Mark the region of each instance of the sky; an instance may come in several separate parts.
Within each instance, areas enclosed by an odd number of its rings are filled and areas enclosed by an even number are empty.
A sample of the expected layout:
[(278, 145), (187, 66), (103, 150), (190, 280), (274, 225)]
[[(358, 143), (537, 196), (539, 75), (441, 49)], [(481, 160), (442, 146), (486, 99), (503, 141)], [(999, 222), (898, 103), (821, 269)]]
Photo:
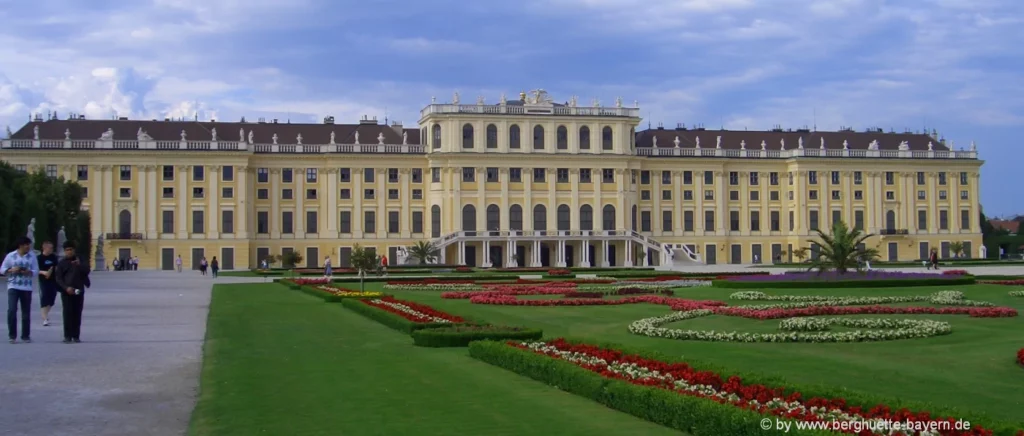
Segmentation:
[(1019, 0), (524, 0), (513, 1), (283, 0), (33, 0), (0, 0), (0, 124), (17, 131), (32, 113), (81, 113), (92, 119), (119, 116), (144, 119), (178, 117), (227, 120), (273, 118), (295, 122), (320, 122), (325, 115), (352, 124), (365, 114), (416, 125), (419, 110), (434, 98), (446, 103), (457, 90), (465, 101), (497, 102), (503, 92), (514, 99), (520, 91), (543, 88), (558, 102), (577, 94), (582, 102), (639, 101), (645, 125), (673, 127), (678, 123), (753, 130), (815, 126), (822, 131), (842, 128), (935, 129), (958, 149), (976, 141), (982, 160), (982, 203), (988, 215), (1024, 214), (1024, 190), (1019, 188), (1020, 159), (1014, 138), (1024, 130), (1024, 4)]

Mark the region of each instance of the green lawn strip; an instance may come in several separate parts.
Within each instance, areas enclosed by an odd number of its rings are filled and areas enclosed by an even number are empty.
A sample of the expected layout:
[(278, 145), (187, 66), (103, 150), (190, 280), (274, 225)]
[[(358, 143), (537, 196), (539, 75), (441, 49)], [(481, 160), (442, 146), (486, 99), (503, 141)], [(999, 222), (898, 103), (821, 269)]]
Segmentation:
[(678, 433), (541, 384), (470, 358), (465, 349), (413, 347), (410, 338), (335, 304), (328, 304), (275, 284), (216, 285), (213, 295), (207, 333), (199, 398), (191, 422), (189, 435), (387, 435), (400, 434), (433, 435), (472, 434), (503, 435), (567, 434), (657, 435)]
[[(479, 317), (494, 323), (542, 328), (547, 338), (565, 336), (624, 345), (698, 360), (742, 373), (765, 373), (794, 383), (844, 387), (852, 391), (986, 414), (1001, 420), (1018, 420), (1024, 404), (1024, 391), (1007, 380), (1021, 380), (1020, 368), (1013, 363), (1013, 357), (1020, 346), (1024, 317), (1002, 318), (972, 318), (965, 315), (948, 316), (928, 315), (888, 315), (884, 317), (900, 319), (937, 319), (951, 322), (953, 334), (931, 338), (878, 342), (837, 344), (775, 343), (721, 343), (672, 340), (631, 335), (627, 330), (628, 324), (636, 319), (667, 314), (668, 307), (648, 304), (576, 307), (524, 307), (472, 304), (467, 300), (440, 299), (440, 292), (420, 291), (392, 292), (398, 298), (419, 302), (454, 313)], [(769, 295), (896, 296), (907, 295), (928, 295), (941, 290), (961, 290), (968, 299), (986, 301), (1024, 311), (1024, 300), (1008, 296), (1005, 285), (963, 285), (902, 288), (800, 289), (762, 289)], [(756, 331), (759, 324), (775, 328), (781, 320), (759, 321), (736, 317), (713, 317), (677, 324), (699, 329), (702, 321), (732, 331)], [(677, 289), (676, 297), (723, 300), (733, 305), (772, 303), (728, 300), (728, 295), (737, 290), (704, 287)]]

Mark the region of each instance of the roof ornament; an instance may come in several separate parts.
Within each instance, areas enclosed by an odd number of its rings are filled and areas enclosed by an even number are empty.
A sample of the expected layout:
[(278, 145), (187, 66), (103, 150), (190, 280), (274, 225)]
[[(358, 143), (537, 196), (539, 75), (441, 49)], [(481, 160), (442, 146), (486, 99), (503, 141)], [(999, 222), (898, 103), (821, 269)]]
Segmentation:
[(652, 147), (655, 148), (657, 147), (657, 136), (655, 135), (656, 136), (652, 136)]
[(114, 132), (112, 128), (108, 128), (105, 132), (101, 134), (100, 140), (113, 140)]
[(12, 131), (10, 130), (10, 126), (6, 126), (5, 132), (8, 139), (12, 137)]
[(143, 141), (152, 140), (153, 138), (149, 135), (140, 127), (137, 132), (137, 140), (139, 141)]
[(798, 138), (798, 149), (804, 149), (804, 145), (803, 137), (801, 136), (799, 137)]
[(934, 142), (930, 141), (928, 143), (928, 151), (933, 151), (933, 143)]
[(950, 142), (949, 148), (951, 151), (954, 150), (954, 142), (952, 139), (948, 142)]
[(600, 100), (597, 98), (593, 98), (592, 101), (592, 105), (595, 109), (596, 108), (600, 107)]
[(825, 149), (825, 140), (824, 136), (821, 136), (820, 139), (820, 149)]
[(384, 138), (383, 132), (381, 132), (378, 134), (377, 141), (378, 139), (378, 144), (384, 144), (385, 136)]
[(484, 105), (485, 101), (485, 97), (483, 95), (479, 95), (477, 99), (477, 105)]
[(278, 143), (278, 135), (275, 133), (274, 133), (271, 139), (272, 139), (272, 144), (277, 145)]
[(211, 129), (211, 137), (213, 142), (217, 142), (217, 132), (215, 127)]
[(695, 137), (695, 142), (696, 146), (695, 147), (696, 149), (700, 149), (701, 148), (700, 143), (700, 137), (698, 136)]
[(455, 91), (453, 96), (453, 100), (452, 104), (458, 105), (459, 103), (460, 105), (460, 95), (458, 91)]
[(849, 149), (849, 145), (847, 140), (844, 140), (843, 143), (843, 148), (844, 150), (848, 150)]
[(180, 135), (181, 141), (187, 141), (187, 135), (185, 129), (181, 130)]
[(767, 145), (765, 140), (762, 140), (761, 144), (761, 148), (762, 150), (766, 150), (766, 147)]
[(354, 144), (359, 144), (359, 133), (357, 129), (354, 133)]
[(879, 148), (879, 144), (877, 140), (876, 138), (876, 140), (872, 140), (869, 144), (868, 149), (873, 151), (877, 151)]
[(616, 107), (620, 108), (623, 107), (622, 97), (617, 97), (616, 100)]
[(505, 105), (507, 102), (507, 98), (505, 93), (503, 92), (501, 95), (500, 100), (500, 104)]
[(331, 131), (330, 135), (329, 144), (334, 145), (335, 143), (336, 135), (334, 131)]
[(899, 150), (902, 151), (907, 151), (910, 149), (907, 141), (901, 141), (901, 142), (899, 145)]
[(723, 138), (719, 135), (716, 139), (716, 149), (721, 149), (721, 138)]
[(239, 142), (241, 143), (245, 143), (246, 141), (245, 131), (244, 128), (240, 128), (239, 133)]
[(33, 131), (34, 136), (34, 140), (39, 140), (40, 138), (40, 130), (38, 125), (36, 126), (34, 126)]
[(247, 137), (250, 144), (254, 144), (254, 131), (252, 130), (250, 130)]
[(403, 131), (402, 140), (402, 145), (407, 145), (408, 143), (408, 132)]
[(970, 151), (975, 152), (977, 152), (977, 147), (974, 141), (971, 141), (970, 146)]
[(640, 106), (639, 107), (639, 102), (638, 100), (634, 100), (634, 106), (635, 108), (639, 108)]
[(572, 107), (577, 107), (578, 101), (578, 96), (574, 95), (570, 97), (569, 106)]
[(746, 150), (746, 145), (745, 140), (741, 140), (740, 146), (741, 144), (741, 150)]
[(675, 136), (675, 138), (673, 142), (675, 148), (679, 148), (680, 142), (681, 142), (678, 136)]
[(65, 137), (65, 140), (70, 140), (70, 136), (71, 134), (70, 129), (66, 129), (64, 133)]
[(301, 133), (298, 133), (296, 137), (296, 142), (298, 145), (302, 145), (302, 141), (303, 137), (302, 137)]
[(784, 138), (780, 138), (780, 150), (785, 150), (785, 140)]
[(431, 99), (431, 104), (436, 104), (436, 96), (432, 96)]
[(519, 101), (526, 103), (526, 95), (527, 95), (525, 91), (521, 91), (519, 94)]

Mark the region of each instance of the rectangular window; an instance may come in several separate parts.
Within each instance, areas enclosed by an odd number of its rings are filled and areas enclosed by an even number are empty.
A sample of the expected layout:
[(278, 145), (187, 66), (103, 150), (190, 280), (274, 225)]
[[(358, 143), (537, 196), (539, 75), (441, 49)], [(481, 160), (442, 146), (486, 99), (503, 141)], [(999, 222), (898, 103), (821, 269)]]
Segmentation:
[(779, 191), (770, 191), (770, 196), (769, 200), (772, 201), (780, 201), (780, 195)]
[(396, 168), (389, 168), (387, 171), (388, 179), (388, 183), (398, 183), (399, 181), (399, 170)]
[(817, 200), (818, 198), (818, 191), (816, 190), (811, 190), (807, 193), (809, 193), (809, 199), (812, 200)]
[(795, 215), (794, 211), (789, 211), (788, 216), (788, 229), (790, 232), (794, 231), (795, 225)]
[(499, 175), (498, 168), (494, 167), (488, 167), (486, 170), (486, 181), (489, 183), (494, 183), (499, 182)]
[(664, 200), (671, 200), (671, 190), (663, 190), (662, 193), (661, 199)]
[(411, 177), (412, 183), (418, 184), (423, 183), (423, 173), (422, 169), (418, 168), (415, 168), (411, 170)]
[(925, 185), (926, 183), (926, 177), (924, 172), (917, 172), (916, 174), (917, 184), (920, 185)]
[(733, 172), (729, 172), (729, 185), (739, 185), (739, 173), (735, 171), (731, 171)]
[(306, 211), (306, 219), (305, 232), (308, 234), (313, 234), (318, 233), (318, 213), (315, 211)]
[(939, 193), (938, 198), (939, 196), (939, 200), (947, 200), (947, 191), (943, 190), (940, 190)]
[(192, 167), (193, 169), (193, 181), (205, 181), (205, 167), (201, 165), (196, 165)]
[(282, 233), (287, 234), (291, 234), (295, 231), (293, 229), (294, 225), (293, 220), (293, 212), (289, 211), (282, 211)]
[(545, 182), (546, 176), (546, 169), (542, 168), (533, 168), (533, 182), (540, 183)]
[(363, 227), (364, 233), (376, 233), (376, 220), (375, 211), (364, 211), (364, 220)]
[(968, 173), (966, 172), (960, 172), (959, 177), (960, 185), (965, 186), (969, 185), (969, 180)]
[(281, 169), (282, 179), (282, 183), (292, 183), (293, 181), (293, 169), (289, 168), (283, 168), (285, 169)]
[(949, 230), (948, 219), (948, 210), (939, 210), (939, 230)]
[(642, 190), (641, 193), (641, 200), (646, 201), (652, 200), (651, 199), (651, 195), (650, 190)]
[(351, 169), (349, 168), (339, 168), (339, 181), (342, 183), (347, 183), (351, 182), (352, 178)]
[(120, 181), (130, 181), (132, 174), (132, 170), (130, 165), (120, 165)]
[(739, 191), (733, 190), (729, 192), (729, 200), (732, 201), (739, 201)]
[(856, 210), (854, 213), (854, 229), (864, 230), (864, 210)]
[(712, 210), (706, 210), (704, 216), (705, 223), (704, 224), (704, 231), (712, 232), (715, 231), (715, 212)]
[(740, 215), (739, 211), (730, 211), (729, 215), (730, 219), (730, 231), (740, 231)]
[(257, 211), (257, 234), (269, 234), (269, 212), (265, 211)]
[(317, 198), (317, 189), (307, 189), (305, 198), (308, 200), (316, 200)]
[(399, 212), (395, 211), (388, 211), (388, 233), (394, 234), (399, 232)]
[(344, 189), (340, 189), (339, 195), (341, 200), (346, 200), (351, 199), (351, 189), (347, 188), (342, 188)]
[(939, 172), (938, 175), (938, 184), (943, 186), (947, 184), (947, 173), (943, 172)]
[(692, 190), (686, 190), (684, 191), (683, 192), (683, 200), (688, 201), (693, 201), (694, 199)]
[(840, 172), (836, 171), (832, 171), (831, 174), (831, 183), (834, 184), (840, 184)]
[(769, 183), (771, 186), (775, 186), (779, 185), (779, 173), (777, 172), (770, 172), (769, 175)]
[(192, 234), (200, 234), (205, 233), (205, 220), (204, 211), (200, 210), (193, 210), (192, 213)]
[(221, 232), (227, 234), (234, 234), (234, 214), (232, 210), (223, 210), (222, 213)]
[(834, 200), (839, 200), (841, 199), (839, 190), (832, 190), (831, 193), (831, 199)]
[(423, 190), (421, 189), (413, 189), (412, 192), (412, 199), (415, 200), (422, 200), (423, 198)]
[(704, 193), (704, 200), (714, 200), (714, 190), (705, 190)]
[(55, 165), (46, 165), (45, 168), (45, 174), (48, 178), (52, 178), (53, 179), (57, 178), (57, 166)]
[(969, 195), (969, 192), (966, 190), (961, 190), (960, 193), (960, 199), (963, 200), (967, 200)]
[(854, 192), (854, 200), (863, 200), (863, 191), (857, 190), (855, 191)]
[(760, 231), (760, 215), (759, 211), (750, 211), (750, 231)]
[(351, 221), (352, 217), (351, 215), (351, 211), (341, 211), (339, 214), (340, 223), (339, 221), (339, 229), (340, 233), (345, 234), (351, 234)]
[(264, 188), (262, 189), (258, 189), (257, 192), (257, 199), (264, 200), (270, 199), (269, 198), (269, 190)]
[(928, 227), (927, 224), (927, 210), (917, 210), (917, 219), (918, 223), (917, 224), (918, 230), (926, 231)]
[(522, 183), (522, 168), (509, 168), (509, 179), (510, 183)]
[(857, 185), (861, 185), (863, 182), (863, 175), (861, 171), (855, 171), (853, 175), (854, 175), (854, 184)]
[(316, 183), (318, 179), (318, 172), (316, 168), (307, 168), (306, 171), (306, 182), (309, 183)]
[(77, 168), (77, 177), (76, 177), (78, 181), (87, 181), (89, 177), (89, 171), (87, 165), (78, 165)]
[(662, 171), (662, 184), (672, 184), (671, 177), (671, 171)]
[(693, 183), (693, 172), (691, 171), (684, 171), (683, 174), (683, 184), (688, 185), (692, 185)]
[(770, 231), (777, 232), (781, 230), (781, 225), (780, 212), (778, 211), (770, 211)]
[(683, 223), (684, 227), (684, 231), (689, 232), (694, 231), (694, 212), (690, 210), (686, 210), (684, 213), (684, 221)]
[(281, 198), (284, 200), (289, 200), (293, 199), (293, 190), (289, 188), (290, 189), (282, 189)]
[(388, 192), (388, 199), (391, 200), (398, 200), (399, 198), (399, 190), (397, 189), (389, 189)]
[(364, 189), (364, 199), (374, 199), (375, 197), (375, 190), (373, 189)]
[(749, 192), (749, 197), (750, 201), (759, 201), (759, 196), (760, 192), (755, 190), (753, 190)]
[(233, 192), (233, 187), (226, 187), (222, 188), (222, 197), (226, 199), (231, 199), (235, 196), (233, 196), (234, 190)]
[(646, 170), (642, 170), (640, 174), (640, 184), (647, 185), (651, 183), (651, 178), (650, 171)]
[(162, 210), (162, 234), (174, 234), (174, 221), (175, 211), (171, 210)]
[(603, 169), (602, 172), (602, 183), (614, 183), (614, 169)]
[(462, 170), (462, 182), (475, 182), (475, 168), (469, 167), (463, 167)]
[(895, 173), (893, 172), (885, 172), (885, 184), (888, 185), (894, 185), (895, 183)]
[(205, 193), (204, 188), (200, 187), (194, 187), (193, 190), (193, 198), (197, 198), (198, 199), (203, 198), (205, 197)]
[(670, 232), (674, 229), (673, 220), (673, 216), (672, 211), (668, 210), (664, 210), (662, 214), (662, 231), (666, 232)]
[(565, 168), (560, 168), (556, 170), (556, 175), (557, 183), (569, 183), (569, 170)]
[(961, 215), (960, 219), (961, 223), (960, 230), (970, 230), (970, 210), (961, 210)]
[(441, 168), (437, 167), (432, 167), (431, 170), (432, 183), (440, 183), (441, 181)]
[(813, 231), (819, 229), (819, 212), (815, 210), (811, 210), (809, 213), (809, 230)]
[(886, 191), (886, 200), (895, 200), (895, 191)]
[(222, 180), (225, 181), (233, 181), (234, 179), (234, 170), (233, 166), (228, 165), (230, 166), (223, 166), (222, 169)]
[(842, 221), (842, 214), (840, 210), (833, 210), (832, 213), (832, 223), (833, 225), (838, 222)]
[[(269, 183), (269, 168), (257, 168), (257, 183)], [(167, 180), (167, 166), (165, 166), (164, 176), (165, 174), (165, 180)]]
[(814, 185), (818, 183), (817, 171), (808, 171), (808, 183)]
[(131, 188), (120, 188), (119, 190), (119, 194), (120, 198), (130, 198), (131, 196)]
[(412, 234), (423, 234), (423, 211), (412, 211)]
[(755, 186), (759, 185), (759, 173), (755, 172), (750, 172), (749, 175), (749, 183), (751, 186)]
[(641, 232), (648, 232), (652, 231), (651, 228), (652, 224), (651, 223), (651, 211), (641, 211)]
[(162, 194), (163, 198), (173, 198), (174, 196), (174, 188), (172, 187), (166, 187), (162, 188)]
[(582, 183), (592, 183), (592, 174), (590, 169), (585, 168), (583, 169), (579, 169), (579, 182)]
[(704, 184), (707, 185), (714, 185), (714, 172), (712, 171), (705, 171), (704, 174)]
[(375, 179), (375, 169), (371, 168), (364, 168), (363, 171), (363, 178), (364, 183), (374, 183)]

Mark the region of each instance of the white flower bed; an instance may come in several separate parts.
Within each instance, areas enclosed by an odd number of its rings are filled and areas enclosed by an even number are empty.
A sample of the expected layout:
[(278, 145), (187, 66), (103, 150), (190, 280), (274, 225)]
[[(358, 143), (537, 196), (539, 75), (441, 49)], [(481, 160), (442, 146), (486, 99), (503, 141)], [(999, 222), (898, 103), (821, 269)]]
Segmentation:
[(1024, 290), (1020, 290), (1018, 291), (1010, 291), (1009, 294), (1010, 296), (1017, 297), (1024, 297)]
[(826, 296), (807, 296), (785, 295), (771, 296), (759, 291), (744, 291), (731, 294), (729, 298), (737, 300), (785, 301), (793, 303), (742, 306), (743, 308), (755, 310), (784, 309), (825, 306), (842, 306), (886, 304), (916, 302), (929, 302), (933, 304), (944, 305), (987, 307), (996, 306), (992, 303), (964, 299), (963, 293), (959, 291), (948, 290), (940, 291), (928, 296), (899, 296), (877, 297), (848, 297)]
[(440, 323), (452, 323), (452, 321), (442, 318), (431, 316), (418, 311), (408, 306), (398, 303), (391, 302), (379, 299), (372, 299), (372, 303), (387, 306), (397, 310), (417, 317), (429, 319), (431, 322)]
[(661, 285), (655, 285), (647, 283), (628, 284), (622, 283), (618, 283), (614, 284), (581, 284), (577, 286), (576, 290), (582, 292), (614, 292), (623, 289), (637, 289), (654, 292), (669, 290), (671, 289), (669, 287)]
[(628, 287), (635, 287), (639, 285), (656, 286), (664, 288), (691, 287), (703, 287), (712, 285), (711, 281), (693, 280), (675, 280), (654, 282), (656, 285), (651, 282), (642, 282), (623, 280), (616, 283), (616, 285), (622, 285)]
[(383, 288), (386, 290), (409, 291), (462, 291), (475, 290), (480, 288), (479, 285), (466, 283), (431, 283), (427, 284), (385, 284)]
[[(786, 319), (782, 324), (801, 331), (791, 331), (779, 333), (755, 333), (688, 330), (664, 328), (659, 326), (673, 322), (711, 315), (713, 311), (704, 309), (676, 312), (663, 316), (642, 319), (629, 324), (630, 333), (646, 336), (682, 340), (693, 340), (723, 342), (855, 342), (878, 341), (928, 337), (948, 334), (952, 331), (949, 323), (925, 320), (919, 321), (909, 324), (904, 320), (846, 319), (834, 318), (816, 318), (803, 324), (804, 319), (795, 318), (801, 320)], [(827, 327), (835, 324), (858, 328), (884, 328), (888, 330), (858, 330), (846, 332), (827, 332)], [(805, 331), (815, 331), (810, 334)]]
[[(671, 374), (663, 373), (634, 363), (615, 361), (609, 362), (603, 359), (583, 353), (564, 351), (541, 342), (521, 343), (534, 351), (556, 358), (568, 361), (579, 366), (606, 367), (608, 371), (632, 380), (657, 380), (672, 385), (679, 394), (722, 399), (737, 406), (746, 405), (748, 409), (757, 410), (762, 404), (755, 399), (745, 400), (733, 393), (717, 389), (712, 385), (692, 384), (683, 378), (676, 378)], [(885, 434), (882, 420), (872, 419), (835, 408), (817, 407), (809, 407), (798, 401), (787, 401), (783, 398), (775, 397), (763, 404), (774, 411), (794, 412), (801, 415), (813, 415), (823, 421), (841, 421), (863, 423), (859, 428), (874, 429), (874, 434)], [(916, 435), (931, 435), (932, 433), (922, 431)]]

